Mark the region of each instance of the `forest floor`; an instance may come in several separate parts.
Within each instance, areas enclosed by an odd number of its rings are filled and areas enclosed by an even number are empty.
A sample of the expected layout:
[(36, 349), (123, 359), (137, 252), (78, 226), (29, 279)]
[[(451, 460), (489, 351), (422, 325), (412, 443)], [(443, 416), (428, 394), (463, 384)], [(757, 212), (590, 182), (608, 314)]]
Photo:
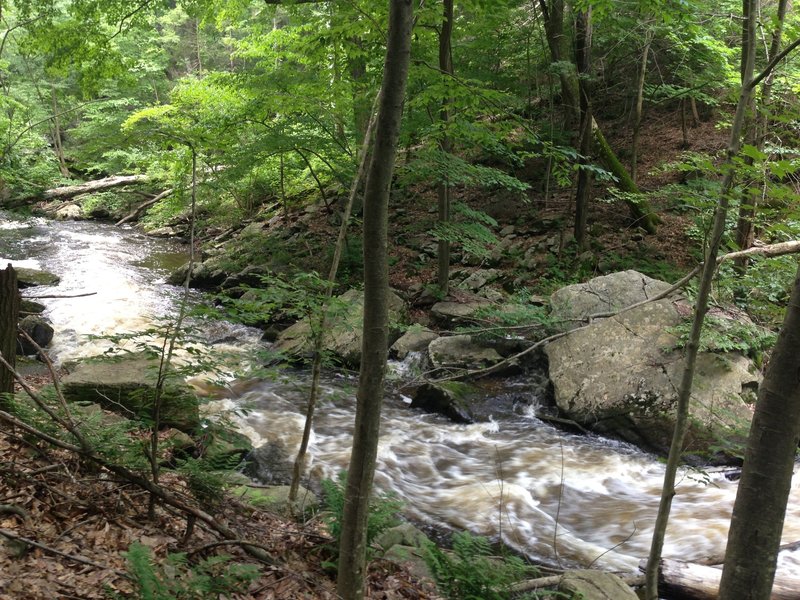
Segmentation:
[[(71, 452), (49, 447), (18, 431), (5, 430), (0, 433), (0, 600), (93, 599), (131, 597), (161, 599), (218, 598), (207, 586), (232, 578), (234, 564), (258, 569), (258, 575), (237, 592), (224, 596), (233, 599), (336, 599), (334, 577), (323, 563), (331, 558), (328, 548), (332, 541), (319, 519), (302, 522), (242, 503), (230, 495), (212, 507), (202, 506), (244, 539), (255, 540), (274, 558), (274, 564), (266, 565), (249, 556), (237, 544), (220, 544), (220, 537), (197, 521), (190, 538), (186, 539), (187, 517), (163, 505), (157, 505), (153, 519), (148, 514), (149, 495), (145, 491), (83, 460)], [(395, 562), (373, 561), (368, 572), (368, 599), (436, 599), (434, 584), (417, 580)], [(173, 587), (159, 595), (135, 595), (127, 552), (134, 541), (148, 549), (157, 566), (154, 571), (161, 582)], [(165, 470), (160, 484), (188, 503), (196, 504), (183, 479)], [(192, 573), (167, 557), (176, 553), (184, 553), (195, 568)]]
[[(167, 564), (168, 553), (186, 553), (192, 563), (226, 554), (232, 562), (210, 564), (208, 581), (219, 581), (233, 562), (258, 566), (260, 574), (241, 591), (228, 597), (246, 599), (335, 599), (335, 580), (325, 564), (331, 539), (319, 519), (305, 523), (248, 506), (229, 496), (213, 508), (216, 517), (243, 536), (269, 548), (275, 564), (260, 564), (235, 544), (217, 545), (218, 535), (198, 524), (186, 540), (186, 516), (158, 505), (153, 519), (148, 514), (149, 494), (68, 452), (47, 447), (18, 432), (4, 430), (0, 436), (0, 600), (83, 599), (126, 597), (134, 591), (125, 554), (135, 541), (152, 551), (162, 580), (191, 590), (189, 571)], [(593, 201), (590, 219), (596, 263), (605, 255), (652, 259), (684, 271), (692, 266), (686, 218), (664, 210), (658, 235), (645, 238), (631, 223), (623, 204)], [(540, 190), (533, 189), (526, 200), (503, 195), (493, 198), (464, 195), (460, 199), (488, 213), (502, 225), (514, 223), (530, 248), (557, 231), (571, 231), (572, 190), (555, 191), (545, 203)], [(650, 115), (641, 133), (641, 187), (649, 192), (676, 180), (676, 174), (658, 170), (658, 166), (675, 159), (685, 147), (679, 121), (673, 111)], [(437, 599), (433, 583), (420, 581), (396, 563), (375, 560), (369, 570), (368, 597), (374, 599)], [(392, 235), (396, 241), (412, 230), (424, 235), (436, 222), (434, 190), (418, 190), (393, 206)], [(405, 291), (418, 282), (435, 282), (435, 261), (420, 264), (419, 254), (400, 243), (393, 244), (392, 286)], [(724, 148), (726, 133), (707, 120), (689, 128), (691, 150), (711, 152)], [(334, 240), (337, 226), (324, 218), (308, 222), (309, 233), (317, 238)], [(187, 502), (194, 502), (180, 477), (165, 471), (161, 482)], [(616, 148), (624, 147), (630, 133), (625, 125), (608, 124), (606, 134)], [(553, 260), (542, 261), (541, 282), (528, 273), (531, 286), (543, 285)], [(155, 598), (212, 597), (172, 593)], [(34, 386), (46, 383), (41, 374), (29, 375)], [(502, 268), (513, 271), (515, 265), (506, 263)], [(542, 229), (541, 222), (553, 223)]]

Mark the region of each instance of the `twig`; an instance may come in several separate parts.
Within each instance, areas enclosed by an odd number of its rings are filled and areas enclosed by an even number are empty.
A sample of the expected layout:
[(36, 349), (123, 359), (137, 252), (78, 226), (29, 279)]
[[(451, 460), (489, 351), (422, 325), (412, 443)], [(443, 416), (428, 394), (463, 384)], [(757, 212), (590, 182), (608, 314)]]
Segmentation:
[(0, 529), (0, 535), (12, 539), (17, 540), (26, 544), (32, 546), (75, 562), (81, 563), (101, 569), (110, 571), (119, 576), (128, 579), (132, 579), (130, 575), (122, 571), (117, 570), (110, 567), (93, 561), (79, 555), (71, 555), (46, 545), (18, 535), (5, 529)]
[(0, 504), (0, 514), (15, 514), (19, 516), (26, 522), (30, 521), (31, 518), (29, 513), (20, 507), (16, 505), (10, 504)]
[(221, 540), (205, 544), (198, 547), (187, 552), (187, 557), (216, 547), (233, 545), (244, 546), (251, 546), (260, 548), (266, 551), (271, 551), (268, 547), (260, 544), (256, 544), (250, 541), (239, 539), (234, 540)]
[(87, 293), (76, 294), (70, 295), (45, 295), (29, 296), (23, 295), (22, 298), (26, 299), (34, 300), (39, 299), (68, 298), (84, 297), (98, 294), (95, 292), (89, 292)]

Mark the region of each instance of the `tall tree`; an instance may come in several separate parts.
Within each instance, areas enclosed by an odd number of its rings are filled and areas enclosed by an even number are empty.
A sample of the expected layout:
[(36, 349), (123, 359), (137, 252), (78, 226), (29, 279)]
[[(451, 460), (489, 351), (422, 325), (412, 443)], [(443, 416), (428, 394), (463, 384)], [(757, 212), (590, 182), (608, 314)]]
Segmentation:
[(343, 600), (356, 600), (363, 597), (366, 550), (366, 528), (376, 460), (388, 343), (388, 205), (410, 59), (412, 20), (412, 0), (390, 0), (388, 39), (376, 126), (374, 146), (365, 188), (363, 228), (364, 270), (364, 313), (361, 368), (358, 388), (353, 445), (345, 492), (337, 590)]
[(748, 5), (745, 11), (748, 43), (742, 46), (742, 86), (732, 127), (724, 167), (724, 176), (714, 217), (713, 225), (697, 294), (691, 331), (686, 347), (685, 364), (677, 399), (675, 424), (662, 487), (662, 492), (646, 569), (645, 600), (658, 600), (658, 572), (672, 501), (675, 495), (676, 474), (683, 450), (683, 445), (687, 431), (689, 404), (704, 318), (707, 311), (711, 288), (716, 269), (716, 260), (724, 233), (730, 197), (734, 185), (735, 161), (739, 153), (744, 122), (756, 80), (753, 76), (755, 58), (756, 18), (759, 0), (743, 0)]
[(576, 42), (576, 63), (578, 74), (580, 121), (579, 151), (581, 155), (581, 165), (578, 174), (575, 208), (574, 236), (578, 246), (582, 250), (586, 245), (586, 240), (588, 209), (592, 182), (591, 171), (588, 169), (593, 139), (593, 119), (590, 88), (592, 32), (592, 18), (591, 5), (583, 11), (576, 14), (575, 22)]
[(776, 567), (784, 520), (800, 434), (800, 301), (800, 270), (798, 270), (785, 316), (764, 380), (761, 385), (745, 453), (741, 477), (733, 510), (719, 595), (722, 600), (766, 600), (770, 598)]
[[(439, 68), (444, 76), (452, 76), (454, 72), (451, 48), (454, 12), (454, 0), (443, 0), (443, 18), (439, 38)], [(439, 240), (437, 249), (438, 259), (438, 286), (442, 294), (447, 295), (449, 285), (450, 241), (443, 237)], [(452, 194), (449, 180), (445, 173), (445, 179), (438, 184), (438, 216), (440, 225), (450, 222), (451, 198)], [(452, 149), (452, 142), (448, 130), (450, 115), (449, 107), (452, 101), (451, 97), (446, 97), (442, 102), (440, 113), (440, 119), (442, 127), (442, 135), (440, 143), (440, 150), (445, 154), (449, 154)]]

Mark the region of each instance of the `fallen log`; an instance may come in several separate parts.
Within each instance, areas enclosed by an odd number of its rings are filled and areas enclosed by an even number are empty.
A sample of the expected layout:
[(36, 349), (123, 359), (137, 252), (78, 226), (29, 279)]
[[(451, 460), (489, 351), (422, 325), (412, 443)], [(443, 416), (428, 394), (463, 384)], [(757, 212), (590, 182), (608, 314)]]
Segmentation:
[(41, 193), (39, 197), (48, 200), (71, 198), (84, 193), (93, 193), (111, 188), (140, 183), (144, 183), (150, 180), (150, 176), (143, 174), (134, 175), (113, 176), (86, 182), (80, 184), (49, 189)]
[(141, 204), (129, 214), (115, 223), (115, 226), (120, 226), (125, 223), (134, 220), (138, 220), (142, 213), (147, 209), (173, 193), (175, 189), (168, 189), (147, 200)]
[[(691, 600), (717, 600), (722, 569), (691, 563), (667, 559), (661, 559), (659, 567), (659, 596)], [(771, 600), (800, 600), (800, 579), (785, 577), (777, 575), (772, 589)], [(646, 567), (646, 561), (642, 561), (638, 569), (644, 571)]]

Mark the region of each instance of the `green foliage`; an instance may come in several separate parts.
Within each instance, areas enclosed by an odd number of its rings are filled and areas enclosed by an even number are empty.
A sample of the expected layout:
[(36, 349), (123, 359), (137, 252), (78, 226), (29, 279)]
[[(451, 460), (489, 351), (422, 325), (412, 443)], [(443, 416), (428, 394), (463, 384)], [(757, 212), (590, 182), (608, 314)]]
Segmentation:
[(455, 203), (452, 207), (455, 219), (444, 223), (437, 223), (431, 233), (435, 239), (448, 241), (452, 244), (459, 244), (465, 253), (482, 258), (488, 258), (491, 254), (491, 246), (497, 243), (498, 239), (489, 228), (499, 225), (494, 219), (482, 211), (473, 209), (462, 203)]
[[(337, 555), (341, 536), (344, 511), (345, 490), (347, 479), (347, 473), (343, 470), (339, 475), (337, 481), (326, 479), (322, 481), (325, 522), (334, 541), (333, 553)], [(402, 503), (396, 498), (390, 494), (373, 495), (370, 502), (367, 526), (366, 541), (368, 549), (374, 540), (383, 532), (390, 528), (400, 524), (398, 514), (402, 508)]]
[[(128, 568), (136, 586), (136, 591), (132, 597), (141, 600), (202, 600), (210, 598), (228, 597), (232, 594), (246, 594), (249, 584), (259, 576), (257, 566), (236, 563), (232, 563), (229, 556), (223, 555), (214, 556), (203, 560), (194, 565), (190, 563), (185, 553), (170, 553), (163, 563), (155, 561), (150, 549), (135, 541), (125, 554), (128, 562)], [(124, 597), (111, 592), (110, 597), (117, 599)]]
[(533, 577), (536, 569), (524, 563), (519, 557), (512, 556), (500, 557), (493, 556), (492, 547), (486, 538), (473, 536), (468, 532), (454, 534), (452, 553), (444, 550), (431, 543), (426, 546), (424, 557), (440, 592), (449, 600), (504, 600), (509, 597), (513, 584), (526, 577)]
[[(706, 317), (701, 337), (699, 350), (703, 352), (738, 352), (755, 359), (763, 352), (771, 348), (777, 339), (775, 333), (745, 320), (726, 318), (711, 315)], [(673, 349), (684, 348), (688, 341), (692, 322), (688, 321), (669, 329), (670, 333), (677, 336), (678, 340)]]

